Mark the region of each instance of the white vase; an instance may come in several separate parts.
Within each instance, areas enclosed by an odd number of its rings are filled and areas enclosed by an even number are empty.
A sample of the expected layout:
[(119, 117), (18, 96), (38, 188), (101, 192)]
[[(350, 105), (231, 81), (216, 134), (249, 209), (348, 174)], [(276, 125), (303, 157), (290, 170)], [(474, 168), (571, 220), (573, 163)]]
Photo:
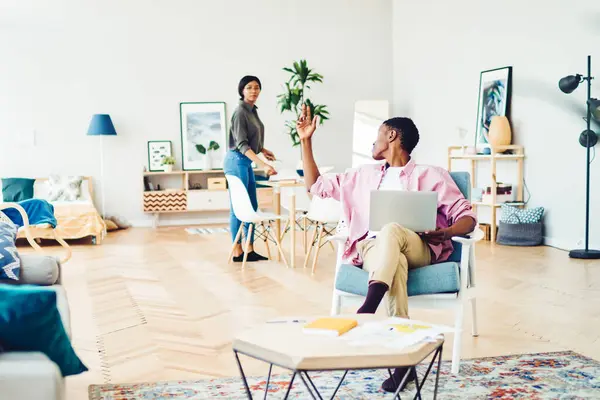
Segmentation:
[(165, 165), (163, 166), (164, 168), (164, 172), (165, 172), (169, 173), (173, 171), (173, 165)]
[(211, 170), (212, 168), (212, 158), (210, 154), (210, 153), (207, 152), (204, 157), (204, 163), (203, 170)]

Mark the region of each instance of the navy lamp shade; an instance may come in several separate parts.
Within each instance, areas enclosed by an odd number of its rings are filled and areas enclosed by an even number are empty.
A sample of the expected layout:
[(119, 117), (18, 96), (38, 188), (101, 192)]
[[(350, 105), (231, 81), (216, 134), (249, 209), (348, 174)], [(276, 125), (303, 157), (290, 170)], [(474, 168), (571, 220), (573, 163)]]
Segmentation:
[(559, 87), (562, 92), (566, 94), (569, 94), (573, 92), (578, 87), (581, 82), (582, 78), (582, 75), (578, 74), (576, 75), (570, 75), (562, 78), (559, 82)]
[(97, 136), (98, 135), (117, 135), (117, 133), (110, 117), (108, 114), (95, 114), (93, 116), (88, 129), (87, 135)]

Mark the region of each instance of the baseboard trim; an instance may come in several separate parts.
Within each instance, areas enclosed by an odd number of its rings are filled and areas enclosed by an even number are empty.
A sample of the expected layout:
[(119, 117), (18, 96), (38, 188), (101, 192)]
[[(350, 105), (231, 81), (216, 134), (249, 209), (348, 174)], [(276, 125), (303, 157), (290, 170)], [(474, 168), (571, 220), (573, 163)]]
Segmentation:
[[(564, 240), (558, 239), (553, 237), (549, 237), (545, 236), (544, 239), (544, 245), (555, 248), (560, 250), (569, 251), (574, 249), (583, 248), (584, 246), (583, 244), (579, 244)], [(589, 245), (590, 249), (600, 249), (600, 244), (596, 243), (590, 243)]]
[[(230, 221), (228, 216), (224, 216), (222, 217), (200, 218), (179, 218), (175, 219), (167, 218), (160, 218), (158, 225), (159, 227), (174, 226), (207, 225), (222, 224), (226, 224)], [(153, 227), (153, 219), (147, 219), (143, 220), (134, 220), (130, 222), (133, 227)]]

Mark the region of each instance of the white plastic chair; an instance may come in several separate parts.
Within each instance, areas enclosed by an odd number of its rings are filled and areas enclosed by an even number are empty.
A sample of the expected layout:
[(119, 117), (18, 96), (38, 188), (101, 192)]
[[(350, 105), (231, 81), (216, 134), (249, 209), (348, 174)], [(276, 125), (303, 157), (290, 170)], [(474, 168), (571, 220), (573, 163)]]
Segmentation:
[(327, 243), (332, 244), (325, 239), (334, 233), (337, 224), (341, 217), (341, 203), (333, 198), (329, 198), (323, 199), (314, 195), (311, 201), (308, 213), (305, 215), (304, 220), (316, 225), (306, 256), (304, 266), (306, 269), (312, 250), (312, 248), (316, 246), (312, 267), (312, 273), (315, 272), (318, 258), (321, 247)]
[[(271, 233), (272, 228), (271, 223), (277, 220), (284, 220), (284, 217), (269, 213), (258, 212), (254, 210), (247, 191), (242, 181), (237, 177), (233, 175), (225, 175), (227, 180), (230, 192), (232, 207), (236, 218), (242, 222), (233, 242), (231, 250), (228, 257), (228, 262), (231, 263), (235, 245), (240, 239), (243, 229), (245, 223), (250, 223), (246, 240), (242, 265), (242, 270), (245, 269), (250, 240), (254, 226), (258, 224), (256, 231), (256, 233), (262, 237), (266, 245), (268, 258), (271, 258), (268, 240), (273, 240), (287, 268), (288, 264), (282, 250), (279, 238)], [(263, 228), (260, 232), (257, 228)]]

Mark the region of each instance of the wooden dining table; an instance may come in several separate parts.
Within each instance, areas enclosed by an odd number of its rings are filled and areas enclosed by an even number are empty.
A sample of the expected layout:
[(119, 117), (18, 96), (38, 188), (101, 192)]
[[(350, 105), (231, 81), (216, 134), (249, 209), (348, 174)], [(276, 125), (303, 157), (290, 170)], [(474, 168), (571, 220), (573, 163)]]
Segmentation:
[[(285, 180), (279, 181), (275, 180), (259, 181), (261, 186), (268, 186), (273, 188), (273, 210), (276, 215), (281, 216), (281, 191), (285, 188), (305, 187), (303, 180)], [(294, 190), (290, 190), (289, 200), (290, 236), (290, 267), (295, 269), (296, 245), (296, 222), (296, 198)], [(275, 233), (277, 238), (281, 238), (281, 220), (277, 220), (275, 223)], [(279, 253), (277, 253), (277, 260), (280, 261), (281, 257)]]

